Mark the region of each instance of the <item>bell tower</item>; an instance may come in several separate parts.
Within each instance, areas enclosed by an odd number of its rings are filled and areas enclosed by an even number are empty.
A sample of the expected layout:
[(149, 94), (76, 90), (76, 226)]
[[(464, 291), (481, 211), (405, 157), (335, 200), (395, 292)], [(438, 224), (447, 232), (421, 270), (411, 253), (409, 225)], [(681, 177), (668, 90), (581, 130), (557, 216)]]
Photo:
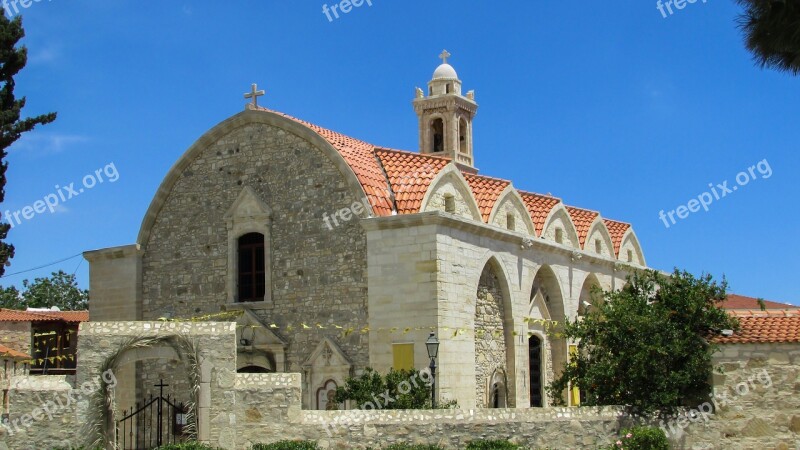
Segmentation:
[(467, 92), (466, 96), (462, 95), (462, 83), (453, 67), (447, 61), (451, 55), (445, 50), (440, 56), (443, 62), (435, 71), (432, 79), (428, 84), (428, 95), (420, 88), (416, 88), (416, 97), (412, 104), (419, 118), (420, 153), (448, 157), (459, 164), (474, 168), (473, 142), (472, 124), (478, 108), (474, 91)]

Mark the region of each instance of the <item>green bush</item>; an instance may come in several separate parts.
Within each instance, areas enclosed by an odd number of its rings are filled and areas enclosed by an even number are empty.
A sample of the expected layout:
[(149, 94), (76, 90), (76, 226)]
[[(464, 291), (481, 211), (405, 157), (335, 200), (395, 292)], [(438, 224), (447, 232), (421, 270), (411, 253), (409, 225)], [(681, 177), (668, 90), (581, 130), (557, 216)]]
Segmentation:
[[(369, 367), (359, 377), (349, 377), (346, 381), (346, 385), (338, 388), (335, 395), (335, 402), (342, 403), (349, 400), (354, 402), (357, 409), (386, 409), (390, 410), (407, 409), (431, 409), (431, 385), (425, 381), (429, 376), (428, 372), (424, 374), (417, 370), (406, 370), (396, 371), (392, 369), (387, 375), (383, 376)], [(457, 402), (450, 401), (437, 405), (439, 409), (451, 409), (457, 407)], [(383, 394), (389, 397), (392, 401), (389, 401)]]
[(521, 448), (520, 446), (516, 445), (504, 440), (476, 440), (468, 443), (466, 449), (469, 450), (517, 450)]
[(256, 444), (252, 446), (252, 450), (318, 450), (319, 448), (315, 442), (311, 441), (298, 441), (284, 440), (270, 444)]
[(622, 431), (619, 441), (607, 448), (617, 450), (621, 449), (628, 450), (670, 450), (670, 445), (666, 435), (660, 428), (652, 427), (645, 427), (635, 427), (628, 429)]

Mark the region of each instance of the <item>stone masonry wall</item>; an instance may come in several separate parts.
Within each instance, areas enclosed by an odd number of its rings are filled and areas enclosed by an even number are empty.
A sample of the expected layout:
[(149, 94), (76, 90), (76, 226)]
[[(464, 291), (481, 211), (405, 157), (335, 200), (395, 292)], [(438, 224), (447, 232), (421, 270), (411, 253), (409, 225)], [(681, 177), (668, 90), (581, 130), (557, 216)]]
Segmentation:
[(0, 450), (38, 450), (56, 448), (67, 448), (71, 445), (78, 445), (77, 437), (83, 423), (79, 415), (85, 411), (87, 396), (79, 389), (74, 389), (67, 381), (65, 376), (25, 376), (27, 377), (12, 377), (8, 395), (9, 403), (9, 418), (0, 429)]
[(537, 449), (550, 448), (595, 448), (599, 445), (611, 443), (620, 425), (618, 410), (611, 408), (586, 408), (578, 409), (558, 408), (517, 410), (513, 409), (451, 410), (427, 411), (417, 410), (351, 411), (305, 411), (300, 409), (300, 379), (298, 374), (237, 374), (236, 395), (237, 450), (248, 450), (252, 444), (273, 442), (284, 439), (300, 439), (317, 441), (322, 449), (353, 449), (382, 448), (395, 443), (436, 444), (453, 449), (463, 449), (468, 441), (479, 439), (505, 439)]
[(0, 322), (0, 344), (14, 350), (22, 352), (26, 354), (31, 354), (31, 348), (32, 334), (30, 322)]
[(293, 332), (282, 336), (289, 344), (286, 355), (288, 372), (302, 372), (301, 365), (326, 334), (337, 343), (356, 368), (369, 365), (369, 342), (366, 335), (357, 332), (344, 337), (333, 328), (301, 327), (301, 323), (363, 328), (367, 323), (366, 235), (357, 220), (341, 221), (330, 229), (322, 219), (361, 200), (354, 197), (343, 176), (331, 160), (309, 142), (282, 129), (268, 124), (251, 123), (233, 130), (200, 152), (178, 179), (158, 215), (148, 241), (143, 243), (143, 319), (151, 321), (168, 314), (174, 317), (187, 317), (216, 313), (228, 303), (226, 281), (228, 270), (228, 233), (225, 215), (245, 186), (249, 186), (271, 209), (269, 253), (271, 261), (272, 301), (255, 304), (252, 308), (265, 322), (278, 324), (281, 330), (292, 324)]
[(503, 327), (504, 308), (503, 301), (503, 294), (499, 278), (493, 271), (491, 265), (487, 265), (481, 275), (477, 292), (475, 327), (476, 332), (475, 339), (476, 389), (476, 396), (479, 406), (484, 407), (490, 406), (488, 402), (491, 396), (487, 394), (488, 381), (497, 369), (502, 369), (505, 373), (506, 359), (506, 346)]
[[(714, 374), (715, 398), (702, 409), (703, 414), (693, 416), (694, 420), (685, 419), (668, 424), (664, 427), (673, 435), (676, 449), (718, 450), (737, 449), (769, 449), (794, 450), (800, 447), (800, 344), (737, 344), (722, 346), (722, 352), (716, 355), (715, 363), (723, 368), (724, 374)], [(713, 413), (704, 413), (713, 408)]]

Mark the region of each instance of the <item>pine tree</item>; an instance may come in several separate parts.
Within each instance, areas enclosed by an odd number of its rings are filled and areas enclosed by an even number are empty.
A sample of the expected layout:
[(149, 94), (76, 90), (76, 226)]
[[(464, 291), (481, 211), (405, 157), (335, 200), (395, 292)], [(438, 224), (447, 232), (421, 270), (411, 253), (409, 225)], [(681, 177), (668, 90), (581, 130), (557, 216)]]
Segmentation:
[[(0, 16), (0, 204), (5, 199), (6, 172), (9, 164), (6, 160), (8, 148), (21, 137), (23, 133), (33, 130), (36, 125), (52, 123), (56, 118), (56, 113), (50, 113), (31, 118), (21, 119), (21, 111), (24, 107), (26, 102), (25, 96), (17, 100), (14, 93), (15, 85), (14, 77), (25, 67), (27, 60), (27, 49), (23, 46), (17, 46), (19, 41), (25, 36), (20, 15), (10, 21), (3, 12)], [(14, 255), (14, 246), (5, 242), (11, 225), (7, 223), (1, 223), (0, 228), (0, 277), (5, 273), (5, 268), (9, 261)]]
[(736, 0), (745, 7), (745, 13), (739, 18), (740, 28), (745, 32), (745, 40), (747, 48), (752, 52), (757, 63), (761, 66), (789, 72), (795, 75), (800, 74), (800, 0)]

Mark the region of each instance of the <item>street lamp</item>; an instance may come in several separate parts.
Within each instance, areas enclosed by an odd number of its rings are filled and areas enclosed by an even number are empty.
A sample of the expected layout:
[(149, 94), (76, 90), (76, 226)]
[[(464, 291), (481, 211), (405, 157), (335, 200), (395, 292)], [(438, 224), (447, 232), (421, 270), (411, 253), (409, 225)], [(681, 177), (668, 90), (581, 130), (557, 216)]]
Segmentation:
[(429, 337), (426, 343), (427, 352), (430, 359), (431, 381), (432, 379), (431, 387), (432, 409), (436, 409), (436, 396), (435, 392), (436, 388), (435, 377), (436, 363), (436, 359), (438, 355), (439, 343), (438, 339), (436, 337), (434, 332), (431, 332)]

